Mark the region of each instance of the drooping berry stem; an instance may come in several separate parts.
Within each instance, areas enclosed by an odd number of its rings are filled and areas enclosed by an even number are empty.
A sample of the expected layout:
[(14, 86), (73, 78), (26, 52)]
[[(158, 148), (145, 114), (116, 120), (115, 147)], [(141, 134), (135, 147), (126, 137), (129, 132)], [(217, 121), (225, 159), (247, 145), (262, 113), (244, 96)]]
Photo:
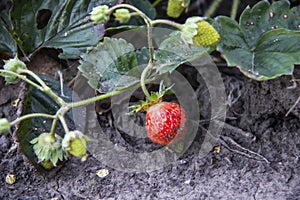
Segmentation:
[(25, 75), (21, 75), (17, 73), (11, 71), (5, 70), (0, 69), (0, 73), (5, 74), (5, 73), (8, 74), (13, 75), (24, 81), (38, 89), (42, 91), (44, 91), (44, 89), (40, 86), (27, 78)]
[(141, 87), (144, 93), (148, 100), (149, 99), (151, 98), (150, 94), (147, 89), (145, 83), (145, 79), (148, 72), (153, 66), (153, 63), (149, 61), (148, 65), (147, 66), (143, 71), (141, 75), (141, 82), (140, 80), (141, 84)]
[(151, 20), (151, 25), (154, 26), (158, 24), (164, 24), (175, 27), (176, 28), (180, 30), (183, 28), (183, 25), (169, 20), (163, 19), (157, 19), (152, 21)]
[(66, 102), (52, 91), (40, 77), (33, 72), (29, 70), (25, 69), (21, 69), (20, 72), (20, 73), (27, 74), (31, 76), (33, 78), (39, 83), (42, 88), (42, 92), (43, 91), (53, 98), (54, 100), (62, 106), (66, 104)]
[(11, 126), (12, 126), (24, 120), (37, 117), (51, 118), (54, 119), (55, 117), (55, 115), (51, 115), (43, 113), (31, 113), (33, 114), (29, 114), (22, 116), (11, 122), (10, 121)]

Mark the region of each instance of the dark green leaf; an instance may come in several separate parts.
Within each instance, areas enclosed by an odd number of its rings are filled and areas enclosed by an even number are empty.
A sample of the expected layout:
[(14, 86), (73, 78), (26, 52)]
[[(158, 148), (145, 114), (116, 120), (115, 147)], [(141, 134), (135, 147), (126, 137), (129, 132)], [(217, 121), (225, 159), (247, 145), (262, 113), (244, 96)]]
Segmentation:
[(195, 60), (195, 59), (200, 58), (207, 53), (210, 49), (209, 47), (199, 47), (187, 44), (181, 38), (180, 33), (181, 32), (177, 31), (173, 33), (172, 33), (169, 38), (165, 39), (160, 45), (158, 50), (156, 51), (154, 56), (155, 56), (156, 63), (155, 64), (157, 71), (161, 74), (175, 70), (177, 67), (184, 63)]
[(146, 65), (147, 65), (149, 61), (150, 58), (149, 53), (149, 49), (144, 47), (145, 48), (139, 49), (141, 50), (136, 51), (136, 55), (138, 66), (140, 66), (140, 68), (145, 68), (141, 66)]
[(293, 73), (294, 64), (299, 63), (300, 47), (299, 43), (300, 39), (300, 7), (290, 8), (289, 2), (285, 0), (274, 2), (271, 6), (268, 1), (262, 1), (256, 4), (253, 8), (247, 7), (241, 15), (239, 24), (230, 18), (221, 16), (216, 18), (217, 25), (216, 25), (221, 36), (221, 41), (218, 45), (218, 50), (223, 53), (229, 66), (238, 66), (242, 72), (251, 78), (259, 80), (266, 80)]
[(94, 6), (114, 2), (113, 0), (48, 0), (42, 1), (14, 0), (11, 12), (11, 16), (15, 33), (20, 37), (21, 41), (19, 44), (25, 53), (29, 55), (39, 48), (44, 47), (62, 48), (63, 52), (60, 56), (62, 58), (78, 58), (81, 53), (86, 51), (87, 48), (91, 46), (95, 46), (99, 40), (103, 37), (104, 31), (104, 27), (101, 25), (96, 25), (89, 21), (89, 13)]
[(117, 88), (129, 86), (139, 81), (140, 73), (138, 66), (135, 50), (133, 46), (122, 39), (110, 38), (105, 37), (103, 42), (99, 44), (96, 48), (88, 53), (83, 55), (79, 69), (88, 80), (89, 85), (93, 88), (98, 90), (102, 93), (106, 93), (114, 90)]
[(11, 23), (8, 15), (5, 10), (0, 13), (1, 17), (0, 18), (0, 53), (5, 55), (8, 56), (14, 56), (16, 52), (16, 43), (12, 36), (10, 32), (11, 30)]

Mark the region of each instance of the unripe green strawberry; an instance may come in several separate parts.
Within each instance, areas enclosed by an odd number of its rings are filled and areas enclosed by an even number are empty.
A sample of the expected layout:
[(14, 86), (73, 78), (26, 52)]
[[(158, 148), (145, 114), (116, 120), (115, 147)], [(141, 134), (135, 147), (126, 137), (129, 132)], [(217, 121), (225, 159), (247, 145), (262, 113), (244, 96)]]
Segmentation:
[(87, 152), (87, 148), (86, 143), (88, 139), (84, 134), (79, 131), (75, 130), (76, 131), (72, 131), (66, 134), (62, 142), (62, 145), (65, 150), (66, 151), (72, 155), (76, 157), (82, 158), (86, 156)]
[(114, 14), (115, 17), (117, 21), (119, 21), (121, 23), (127, 23), (131, 17), (131, 15), (128, 9), (122, 8), (121, 9), (117, 9)]
[(82, 140), (78, 138), (76, 138), (70, 142), (70, 150), (68, 152), (72, 155), (76, 157), (81, 157), (85, 156), (87, 152), (86, 148), (86, 144), (85, 140)]
[(191, 17), (186, 20), (186, 21), (181, 30), (181, 38), (188, 43), (193, 45), (200, 46), (210, 46), (214, 45), (219, 42), (220, 38), (220, 37), (218, 33), (214, 27), (204, 20), (206, 18), (200, 17)]
[(184, 134), (186, 130), (185, 126), (186, 118), (186, 114), (183, 108), (179, 104), (171, 102), (161, 102), (152, 106), (147, 110), (146, 119), (146, 128), (148, 136), (153, 142), (163, 145), (167, 145), (173, 140)]
[(203, 20), (202, 20), (198, 22), (197, 23), (197, 34), (193, 37), (193, 41), (195, 45), (200, 46), (209, 46), (214, 45), (218, 43), (220, 39), (220, 37), (216, 29), (207, 22)]
[(170, 17), (174, 18), (178, 18), (181, 14), (186, 8), (184, 3), (184, 0), (169, 0), (168, 2), (167, 11), (167, 15)]
[(53, 168), (54, 166), (51, 161), (47, 160), (43, 160), (40, 164), (46, 169), (49, 170)]
[(90, 11), (90, 19), (96, 23), (104, 23), (109, 20), (110, 11), (108, 6), (106, 5), (102, 5), (100, 6), (94, 7), (92, 11), (91, 13)]
[(11, 127), (11, 126), (9, 122), (6, 118), (0, 118), (0, 134), (5, 132), (9, 132)]

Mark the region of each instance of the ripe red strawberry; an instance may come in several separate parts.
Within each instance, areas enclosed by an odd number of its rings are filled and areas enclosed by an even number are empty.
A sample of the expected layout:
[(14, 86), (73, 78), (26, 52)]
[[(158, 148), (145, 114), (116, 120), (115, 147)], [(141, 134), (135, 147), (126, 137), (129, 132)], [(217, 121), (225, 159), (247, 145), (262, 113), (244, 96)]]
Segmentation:
[(146, 119), (146, 128), (148, 136), (153, 142), (163, 145), (167, 145), (174, 139), (183, 134), (184, 134), (185, 130), (186, 114), (184, 110), (181, 106), (176, 103), (168, 102), (161, 102), (152, 106), (147, 110)]

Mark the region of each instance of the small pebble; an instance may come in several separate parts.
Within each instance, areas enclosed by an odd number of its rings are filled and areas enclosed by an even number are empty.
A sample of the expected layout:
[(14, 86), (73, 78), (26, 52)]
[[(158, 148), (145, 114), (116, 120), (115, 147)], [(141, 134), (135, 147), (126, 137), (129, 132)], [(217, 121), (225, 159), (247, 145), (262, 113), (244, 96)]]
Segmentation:
[(6, 176), (6, 180), (5, 178), (6, 183), (10, 184), (11, 185), (15, 183), (16, 181), (16, 176), (14, 174), (8, 173)]
[(101, 169), (96, 172), (96, 173), (98, 177), (102, 178), (106, 177), (109, 173), (109, 170), (107, 169)]

